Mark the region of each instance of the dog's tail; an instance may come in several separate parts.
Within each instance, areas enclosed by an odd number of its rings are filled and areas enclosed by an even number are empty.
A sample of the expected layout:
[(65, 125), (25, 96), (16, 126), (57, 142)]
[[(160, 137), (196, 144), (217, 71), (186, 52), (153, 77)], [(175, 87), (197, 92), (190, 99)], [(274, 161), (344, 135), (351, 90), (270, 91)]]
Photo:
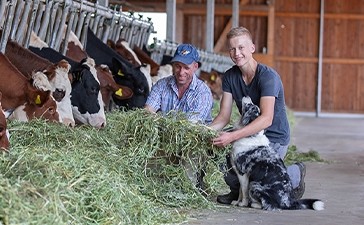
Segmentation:
[(323, 210), (324, 210), (324, 202), (318, 199), (301, 199), (299, 200), (293, 201), (290, 207), (287, 208), (293, 210), (306, 209), (310, 209), (318, 211)]

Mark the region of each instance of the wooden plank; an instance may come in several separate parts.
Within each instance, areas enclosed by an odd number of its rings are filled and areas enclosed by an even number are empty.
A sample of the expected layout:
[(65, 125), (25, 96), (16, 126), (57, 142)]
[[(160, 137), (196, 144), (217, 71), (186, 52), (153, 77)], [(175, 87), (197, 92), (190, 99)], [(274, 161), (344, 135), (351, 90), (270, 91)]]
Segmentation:
[[(267, 53), (271, 55), (275, 54), (274, 53), (274, 37), (275, 17), (275, 5), (274, 7), (275, 2), (276, 1), (272, 0), (270, 4), (269, 3), (268, 19), (267, 44)], [(272, 64), (273, 66), (273, 61)]]
[[(218, 39), (215, 43), (214, 48), (214, 52), (221, 52), (224, 47), (226, 43), (226, 36), (228, 32), (229, 32), (232, 27), (232, 17), (230, 17), (229, 21), (227, 23), (224, 28), (224, 29), (221, 33)], [(245, 8), (245, 5), (250, 1), (242, 0), (240, 0), (240, 6), (244, 6), (243, 8)], [(240, 7), (239, 8), (240, 10)]]
[[(362, 14), (349, 14), (327, 13), (326, 15), (326, 12), (324, 18), (327, 19), (335, 19), (354, 20), (364, 20), (364, 15)], [(276, 12), (276, 16), (278, 17), (282, 17), (301, 18), (310, 18), (319, 19), (320, 15), (316, 13), (299, 13), (289, 12), (291, 13), (283, 12)]]
[[(123, 5), (123, 11), (133, 11), (154, 12), (166, 12), (166, 6), (165, 2), (154, 2), (156, 1), (150, 2), (144, 1), (142, 2), (134, 2), (131, 4), (127, 4)], [(206, 15), (206, 3), (203, 4), (199, 3), (176, 3), (177, 10), (181, 10), (185, 14)], [(268, 5), (262, 4), (258, 4), (254, 5), (245, 5), (240, 11), (240, 15), (250, 14), (257, 15), (257, 14), (262, 15), (267, 15), (269, 10)], [(232, 16), (232, 8), (231, 4), (215, 4), (215, 14), (219, 15)], [(246, 4), (247, 0), (243, 0), (241, 4)]]
[[(357, 65), (363, 65), (364, 63), (364, 59), (360, 59), (344, 58), (332, 58), (324, 57), (323, 59), (323, 63), (328, 64), (338, 64)], [(318, 62), (318, 58), (316, 57), (301, 57), (281, 56), (275, 56), (274, 60), (276, 61), (285, 62), (297, 62), (312, 63), (316, 63)]]

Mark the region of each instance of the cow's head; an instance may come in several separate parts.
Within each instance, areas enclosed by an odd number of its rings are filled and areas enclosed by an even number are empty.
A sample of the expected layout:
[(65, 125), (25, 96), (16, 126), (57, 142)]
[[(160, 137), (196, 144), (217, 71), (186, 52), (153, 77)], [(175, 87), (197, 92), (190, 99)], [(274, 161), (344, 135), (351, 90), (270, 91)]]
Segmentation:
[(116, 83), (108, 66), (103, 64), (101, 65), (96, 66), (97, 74), (100, 84), (100, 89), (105, 108), (108, 112), (112, 109), (110, 104), (113, 97), (114, 98), (120, 100), (130, 99), (133, 95), (133, 91), (130, 88)]
[(106, 119), (102, 98), (100, 91), (100, 85), (97, 77), (97, 73), (95, 68), (95, 64), (94, 60), (90, 58), (86, 58), (79, 63), (75, 68), (72, 68), (72, 85), (71, 100), (73, 108), (73, 114), (76, 122), (84, 124), (89, 124), (92, 126), (99, 128), (103, 128), (106, 124)]
[(43, 72), (48, 78), (51, 88), (53, 98), (56, 100), (57, 108), (58, 112), (60, 116), (61, 122), (67, 126), (74, 127), (75, 125), (75, 121), (73, 116), (71, 100), (71, 94), (72, 88), (70, 80), (68, 76), (69, 75), (69, 71), (71, 67), (69, 63), (65, 60), (62, 60), (57, 63), (53, 64), (47, 68)]
[(199, 78), (205, 82), (211, 90), (211, 91), (213, 95), (214, 99), (219, 100), (221, 99), (223, 94), (222, 85), (222, 74), (217, 71), (213, 70), (210, 72), (201, 71)]
[(41, 118), (51, 122), (60, 122), (60, 118), (57, 110), (57, 106), (56, 102), (52, 96), (50, 90), (44, 91), (45, 90), (40, 90), (34, 87), (31, 83), (27, 83), (26, 90), (27, 98), (25, 104), (17, 107), (12, 113), (9, 117), (9, 119), (14, 119), (22, 121), (27, 121), (31, 120), (35, 118)]
[(132, 90), (134, 94), (132, 98), (125, 100), (119, 100), (114, 98), (115, 103), (120, 106), (126, 107), (128, 109), (136, 108), (140, 108), (144, 107), (147, 98), (149, 94), (149, 85), (145, 75), (141, 72), (139, 68), (132, 67), (129, 63), (125, 63), (117, 58), (113, 58), (113, 67), (109, 69), (111, 69), (114, 79), (118, 84), (123, 85), (128, 87)]

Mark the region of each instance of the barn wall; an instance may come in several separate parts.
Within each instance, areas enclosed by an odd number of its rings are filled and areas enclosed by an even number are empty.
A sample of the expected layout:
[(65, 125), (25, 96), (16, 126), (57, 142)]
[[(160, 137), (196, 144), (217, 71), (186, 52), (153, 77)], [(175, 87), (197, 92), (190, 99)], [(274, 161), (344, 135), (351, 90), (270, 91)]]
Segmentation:
[[(362, 28), (364, 21), (363, 11), (364, 2), (357, 0), (351, 1), (325, 0), (324, 15), (322, 84), (321, 103), (321, 113), (364, 113), (363, 101), (360, 97), (364, 90), (363, 84), (364, 48), (364, 41)], [(287, 104), (294, 110), (310, 112), (315, 112), (317, 101), (317, 91), (320, 19), (320, 1), (313, 0), (303, 1), (295, 1), (277, 0), (275, 7), (276, 12), (275, 35), (275, 68), (281, 72), (286, 90), (286, 96)]]
[[(280, 73), (285, 89), (287, 105), (295, 111), (313, 113), (319, 109), (321, 113), (364, 114), (364, 89), (364, 28), (364, 1), (360, 0), (345, 1), (341, 0), (325, 0), (324, 15), (322, 80), (321, 93), (318, 95), (319, 65), (320, 11), (320, 0), (241, 0), (239, 23), (251, 30), (257, 49), (255, 56), (258, 60), (272, 66)], [(206, 0), (177, 0), (177, 6), (179, 30), (177, 35), (180, 42), (189, 42), (201, 48), (205, 47), (206, 11)], [(227, 54), (224, 38), (231, 25), (231, 11), (232, 0), (215, 0), (215, 11), (214, 32), (215, 50), (220, 53)], [(269, 9), (267, 2), (274, 5), (274, 18), (269, 17)], [(153, 6), (161, 10), (164, 0), (157, 0)], [(318, 96), (320, 97), (321, 105), (317, 108)], [(273, 35), (269, 36), (269, 29), (273, 30)], [(268, 49), (264, 54), (263, 49)]]

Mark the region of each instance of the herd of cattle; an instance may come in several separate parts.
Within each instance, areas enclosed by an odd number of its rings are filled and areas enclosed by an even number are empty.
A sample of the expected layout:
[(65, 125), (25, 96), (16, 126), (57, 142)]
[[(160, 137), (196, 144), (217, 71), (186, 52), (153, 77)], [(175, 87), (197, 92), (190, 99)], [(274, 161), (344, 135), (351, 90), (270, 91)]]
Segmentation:
[[(89, 29), (87, 35), (86, 46), (82, 46), (76, 35), (72, 33), (68, 39), (67, 52), (63, 55), (50, 47), (33, 33), (28, 48), (25, 48), (16, 42), (9, 40), (6, 47), (5, 54), (0, 53), (0, 149), (7, 151), (10, 146), (7, 128), (7, 120), (13, 120), (28, 121), (34, 118), (42, 118), (48, 121), (59, 122), (67, 126), (73, 127), (77, 124), (87, 124), (97, 128), (102, 128), (106, 126), (106, 113), (116, 108), (130, 109), (143, 107), (152, 86), (159, 79), (172, 74), (172, 67), (169, 63), (160, 65), (151, 59), (147, 51), (136, 47), (131, 49), (127, 42), (120, 40), (115, 43), (109, 39), (105, 44)], [(205, 81), (211, 89), (215, 99), (219, 99), (222, 94), (220, 73), (216, 71), (207, 72), (201, 71), (199, 77)]]

